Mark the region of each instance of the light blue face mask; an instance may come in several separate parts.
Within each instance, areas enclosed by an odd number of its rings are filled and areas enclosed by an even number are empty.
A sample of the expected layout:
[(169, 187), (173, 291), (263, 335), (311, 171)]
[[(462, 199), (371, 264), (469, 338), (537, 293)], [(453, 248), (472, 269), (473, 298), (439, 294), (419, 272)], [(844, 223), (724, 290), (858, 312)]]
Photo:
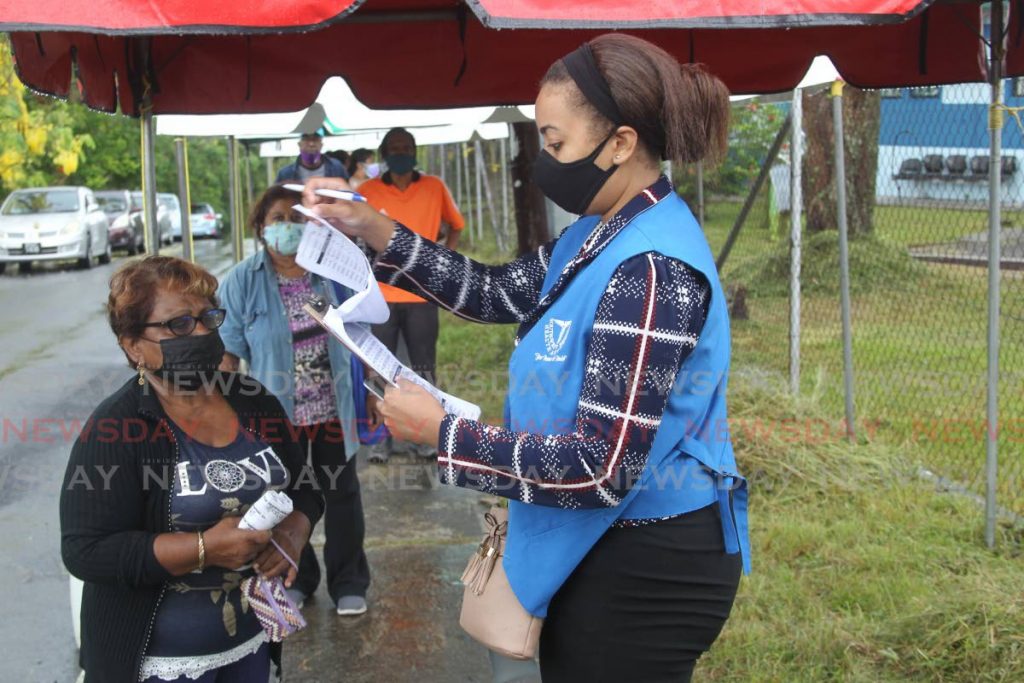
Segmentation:
[(263, 238), (267, 245), (276, 252), (282, 255), (289, 256), (296, 254), (304, 231), (304, 224), (289, 222), (278, 222), (263, 227)]

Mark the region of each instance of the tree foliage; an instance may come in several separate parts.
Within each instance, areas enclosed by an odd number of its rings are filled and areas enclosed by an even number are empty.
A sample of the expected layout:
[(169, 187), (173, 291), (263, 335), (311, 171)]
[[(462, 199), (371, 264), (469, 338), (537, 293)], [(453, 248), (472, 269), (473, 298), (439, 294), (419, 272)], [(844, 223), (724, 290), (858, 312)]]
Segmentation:
[(29, 93), (16, 75), (9, 43), (4, 38), (0, 43), (0, 187), (7, 191), (20, 187), (36, 185), (58, 185), (67, 183), (86, 157), (85, 150), (93, 148), (93, 141), (88, 132), (74, 128), (68, 104)]
[[(733, 196), (744, 195), (757, 175), (761, 165), (785, 117), (784, 113), (778, 105), (753, 101), (733, 106), (727, 157), (717, 167), (704, 169), (704, 191), (706, 195)], [(675, 180), (683, 197), (692, 202), (696, 197), (696, 169), (692, 165), (682, 169), (674, 169)]]
[[(32, 93), (17, 78), (8, 41), (3, 36), (0, 40), (0, 187), (4, 194), (16, 188), (55, 185), (83, 185), (95, 190), (112, 189), (138, 190), (141, 186), (140, 123), (138, 119), (94, 111), (83, 105)], [(227, 144), (223, 138), (189, 138), (188, 143), (190, 182), (190, 198), (193, 203), (208, 203), (226, 215), (228, 206)], [(155, 144), (157, 191), (178, 194), (178, 178), (174, 138), (158, 135)], [(246, 158), (244, 150), (239, 160), (250, 163), (256, 194), (266, 187), (265, 175), (255, 153)]]

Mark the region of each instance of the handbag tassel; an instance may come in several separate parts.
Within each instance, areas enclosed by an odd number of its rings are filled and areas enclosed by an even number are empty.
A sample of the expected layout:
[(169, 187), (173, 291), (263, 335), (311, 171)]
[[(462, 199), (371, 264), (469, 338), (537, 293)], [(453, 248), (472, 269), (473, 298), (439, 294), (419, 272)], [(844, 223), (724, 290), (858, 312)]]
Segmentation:
[(507, 523), (498, 523), (496, 519), (488, 513), (485, 518), (490, 528), (487, 535), (480, 544), (476, 553), (472, 555), (468, 564), (461, 577), (462, 584), (468, 587), (476, 595), (481, 595), (484, 591), (500, 555), (500, 550), (503, 537), (507, 531)]

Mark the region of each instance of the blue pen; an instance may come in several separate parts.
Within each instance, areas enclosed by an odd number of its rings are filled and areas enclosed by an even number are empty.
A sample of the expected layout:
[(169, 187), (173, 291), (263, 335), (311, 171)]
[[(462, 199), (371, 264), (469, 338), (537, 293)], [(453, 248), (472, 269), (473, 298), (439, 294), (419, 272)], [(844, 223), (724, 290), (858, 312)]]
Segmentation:
[[(315, 193), (321, 196), (349, 201), (366, 202), (366, 198), (354, 191), (338, 190), (334, 190), (323, 188), (315, 191)], [(303, 192), (305, 188), (302, 184), (288, 183), (283, 185), (284, 188), (290, 190), (298, 192)]]

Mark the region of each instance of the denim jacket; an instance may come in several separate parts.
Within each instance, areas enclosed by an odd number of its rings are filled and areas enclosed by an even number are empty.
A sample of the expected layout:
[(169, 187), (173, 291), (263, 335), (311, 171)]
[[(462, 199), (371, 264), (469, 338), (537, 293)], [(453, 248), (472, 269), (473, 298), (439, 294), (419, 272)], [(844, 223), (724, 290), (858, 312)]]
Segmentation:
[[(292, 337), (284, 305), (279, 292), (276, 273), (270, 262), (269, 254), (263, 249), (235, 265), (219, 284), (218, 296), (227, 313), (220, 331), (226, 351), (249, 362), (249, 373), (279, 399), (290, 419), (294, 419), (294, 359)], [(328, 351), (335, 392), (337, 413), (343, 427), (346, 453), (350, 458), (359, 447), (356, 427), (350, 364), (350, 352), (331, 335), (328, 341)], [(330, 282), (312, 273), (313, 290), (336, 305), (339, 301)]]
[[(338, 177), (348, 179), (349, 175), (342, 162), (332, 157), (324, 155), (322, 158), (324, 165), (324, 177)], [(299, 180), (298, 167), (300, 162), (298, 157), (296, 161), (281, 168), (276, 177), (275, 183), (279, 183)]]

